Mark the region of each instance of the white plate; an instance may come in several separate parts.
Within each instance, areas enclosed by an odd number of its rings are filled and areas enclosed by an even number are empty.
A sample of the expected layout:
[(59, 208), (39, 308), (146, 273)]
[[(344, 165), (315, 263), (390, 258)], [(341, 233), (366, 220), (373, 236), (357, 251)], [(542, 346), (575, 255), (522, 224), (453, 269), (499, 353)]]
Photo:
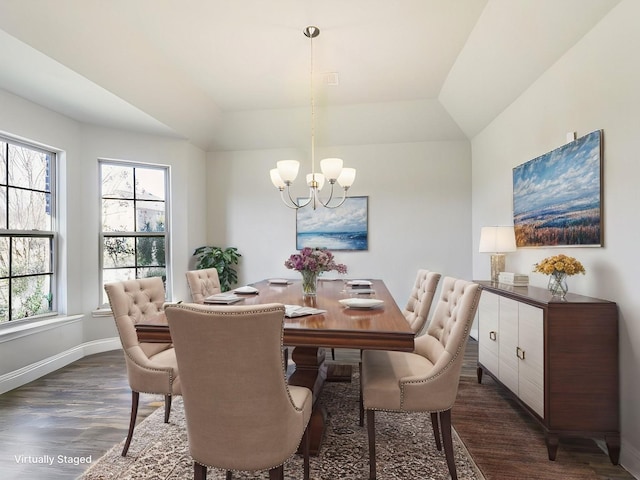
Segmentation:
[(284, 285), (291, 283), (289, 280), (285, 279), (270, 279), (268, 282), (269, 284)]
[(384, 304), (384, 300), (365, 298), (348, 298), (339, 300), (341, 304), (349, 308), (364, 309), (376, 308)]
[(371, 286), (372, 284), (372, 282), (368, 280), (351, 280), (347, 282), (347, 285), (354, 286)]
[(252, 294), (257, 293), (260, 291), (254, 287), (250, 286), (246, 285), (248, 286), (243, 286), (235, 289), (235, 292), (245, 294)]

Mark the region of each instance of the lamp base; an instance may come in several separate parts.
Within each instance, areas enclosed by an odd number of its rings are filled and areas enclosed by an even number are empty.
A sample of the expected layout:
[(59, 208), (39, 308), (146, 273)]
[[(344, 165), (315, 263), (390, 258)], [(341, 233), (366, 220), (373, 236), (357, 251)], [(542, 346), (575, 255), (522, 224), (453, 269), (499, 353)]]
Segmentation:
[(505, 259), (506, 255), (498, 253), (499, 254), (491, 254), (491, 281), (495, 283), (499, 283), (499, 274), (505, 271)]

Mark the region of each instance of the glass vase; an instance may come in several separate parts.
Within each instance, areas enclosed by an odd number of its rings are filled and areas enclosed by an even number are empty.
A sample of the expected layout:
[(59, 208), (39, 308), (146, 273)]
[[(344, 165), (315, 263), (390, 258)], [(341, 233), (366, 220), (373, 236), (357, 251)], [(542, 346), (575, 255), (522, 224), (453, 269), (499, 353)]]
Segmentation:
[(316, 296), (317, 291), (317, 287), (318, 273), (313, 271), (301, 271), (302, 277), (302, 286), (303, 296)]
[(566, 279), (567, 274), (563, 272), (555, 272), (550, 275), (548, 285), (548, 289), (554, 297), (556, 296), (564, 299), (568, 291), (568, 287)]

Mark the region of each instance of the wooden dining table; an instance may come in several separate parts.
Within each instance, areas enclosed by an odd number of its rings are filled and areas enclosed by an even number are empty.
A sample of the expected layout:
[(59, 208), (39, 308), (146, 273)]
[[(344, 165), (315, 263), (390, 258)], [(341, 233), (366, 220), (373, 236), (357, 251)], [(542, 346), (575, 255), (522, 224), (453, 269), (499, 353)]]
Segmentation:
[[(360, 294), (357, 288), (353, 288), (341, 279), (337, 280), (319, 280), (316, 296), (303, 296), (301, 280), (291, 280), (286, 283), (271, 283), (265, 280), (251, 284), (259, 292), (247, 294), (237, 294), (243, 299), (233, 305), (254, 305), (270, 303), (305, 306), (325, 310), (324, 313), (291, 318), (285, 317), (283, 336), (284, 345), (294, 347), (291, 356), (296, 368), (289, 378), (289, 384), (304, 386), (310, 389), (314, 396), (314, 407), (310, 424), (311, 454), (317, 454), (324, 434), (326, 413), (317, 401), (327, 376), (327, 367), (324, 348), (374, 349), (408, 351), (414, 351), (414, 334), (404, 316), (382, 280), (370, 279), (371, 285), (366, 287), (374, 293)], [(171, 342), (169, 327), (164, 324), (136, 324), (139, 342)], [(382, 305), (372, 308), (348, 308), (338, 301), (348, 298), (372, 298), (384, 301)]]

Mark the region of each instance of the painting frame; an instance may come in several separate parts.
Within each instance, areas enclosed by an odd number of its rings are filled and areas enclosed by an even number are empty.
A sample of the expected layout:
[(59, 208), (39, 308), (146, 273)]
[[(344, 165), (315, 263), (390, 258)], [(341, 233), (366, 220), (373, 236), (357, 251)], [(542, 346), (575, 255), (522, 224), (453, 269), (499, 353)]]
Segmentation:
[(540, 156), (513, 168), (513, 215), (517, 248), (537, 247), (603, 247), (603, 204), (602, 200), (603, 182), (602, 170), (603, 162), (602, 130), (596, 130)]
[(344, 204), (336, 208), (327, 208), (320, 206), (315, 210), (310, 206), (298, 209), (296, 213), (296, 249), (300, 250), (305, 247), (318, 248), (326, 248), (332, 251), (368, 251), (369, 238), (368, 211), (368, 196), (354, 196), (346, 198)]

